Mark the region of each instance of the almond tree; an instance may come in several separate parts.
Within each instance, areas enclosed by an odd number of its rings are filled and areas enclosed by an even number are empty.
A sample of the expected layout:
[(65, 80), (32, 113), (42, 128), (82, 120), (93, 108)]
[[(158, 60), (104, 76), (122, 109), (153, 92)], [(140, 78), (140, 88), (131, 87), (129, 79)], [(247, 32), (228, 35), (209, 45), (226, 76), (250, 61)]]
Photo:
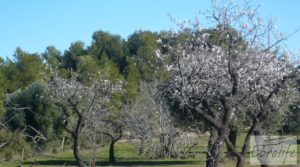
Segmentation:
[[(123, 105), (123, 110), (125, 113), (125, 121), (127, 126), (130, 130), (134, 131), (136, 135), (140, 140), (140, 144), (138, 150), (140, 155), (143, 154), (150, 158), (169, 158), (173, 157), (186, 156), (188, 151), (195, 145), (199, 142), (194, 141), (192, 137), (188, 135), (182, 130), (178, 128), (177, 123), (174, 118), (171, 117), (171, 113), (165, 101), (158, 90), (155, 82), (148, 83), (140, 82), (138, 89), (138, 94), (135, 100), (127, 103)], [(154, 142), (152, 138), (158, 138), (158, 142)]]
[(102, 133), (104, 128), (104, 124), (106, 124), (101, 120), (103, 117), (103, 116), (107, 110), (100, 104), (95, 104), (88, 116), (88, 118), (85, 123), (83, 128), (82, 129), (82, 136), (84, 137), (85, 143), (86, 141), (89, 145), (89, 148), (91, 148), (91, 152), (90, 165), (91, 167), (95, 167), (96, 165), (97, 151), (100, 146), (101, 141), (102, 137)]
[[(113, 93), (121, 89), (121, 82), (114, 82), (104, 79), (99, 73), (99, 79), (96, 80), (92, 78), (88, 78), (91, 80), (85, 84), (78, 81), (78, 77), (74, 74), (70, 79), (66, 79), (59, 76), (54, 72), (50, 82), (49, 83), (49, 88), (50, 96), (53, 102), (59, 109), (61, 116), (62, 125), (67, 132), (72, 136), (73, 142), (73, 151), (75, 159), (78, 164), (78, 166), (82, 167), (87, 166), (80, 155), (80, 139), (82, 136), (82, 132), (86, 125), (90, 125), (89, 121), (94, 121), (89, 117), (92, 117), (96, 112), (105, 107), (105, 104), (109, 103), (110, 100)], [(87, 126), (90, 127), (96, 127), (94, 126)]]
[[(180, 104), (180, 108), (196, 111), (213, 127), (210, 143), (207, 149), (207, 158), (206, 167), (218, 166), (218, 159), (221, 148), (224, 142), (232, 149), (238, 160), (236, 166), (243, 166), (248, 147), (250, 135), (260, 128), (262, 124), (266, 122), (271, 114), (276, 114), (280, 112), (280, 104), (287, 101), (292, 96), (285, 96), (283, 92), (290, 88), (286, 86), (290, 79), (296, 76), (297, 70), (290, 60), (286, 53), (282, 58), (276, 55), (273, 48), (287, 38), (284, 36), (271, 36), (274, 31), (274, 25), (271, 20), (264, 24), (263, 19), (257, 16), (257, 8), (252, 9), (248, 3), (244, 6), (240, 6), (231, 2), (228, 4), (224, 3), (220, 8), (217, 3), (213, 3), (211, 12), (207, 17), (209, 22), (216, 25), (215, 31), (221, 36), (215, 45), (209, 42), (209, 34), (202, 30), (199, 19), (192, 23), (191, 26), (184, 24), (180, 24), (180, 31), (184, 31), (188, 28), (194, 32), (184, 43), (172, 48), (171, 54), (174, 58), (174, 64), (166, 67), (170, 70), (170, 78), (164, 85), (165, 96)], [(244, 140), (243, 146), (241, 152), (236, 148), (228, 138), (231, 123), (237, 114), (243, 114), (250, 121), (250, 127)], [(226, 43), (225, 47), (220, 47), (219, 43)], [(233, 34), (237, 31), (239, 35)], [(246, 41), (246, 48), (243, 42)]]
[(127, 127), (128, 128), (132, 131), (133, 131), (136, 136), (134, 136), (140, 138), (140, 146), (139, 144), (138, 154), (141, 155), (143, 154), (145, 150), (145, 146), (146, 142), (152, 143), (151, 142), (153, 136), (155, 125), (154, 120), (155, 118), (153, 110), (154, 107), (150, 104), (148, 97), (147, 99), (145, 92), (148, 90), (141, 89), (137, 94), (135, 100), (129, 101), (125, 104), (122, 105), (122, 108), (125, 113), (125, 120)]
[(110, 116), (114, 117), (115, 120), (114, 120), (111, 118), (107, 119), (107, 118), (103, 120), (105, 123), (105, 127), (104, 125), (105, 130), (104, 130), (103, 134), (109, 137), (110, 141), (109, 150), (109, 162), (111, 165), (115, 163), (116, 162), (115, 153), (115, 145), (121, 138), (123, 134), (123, 129), (124, 127), (122, 119), (115, 117), (117, 115), (109, 114)]

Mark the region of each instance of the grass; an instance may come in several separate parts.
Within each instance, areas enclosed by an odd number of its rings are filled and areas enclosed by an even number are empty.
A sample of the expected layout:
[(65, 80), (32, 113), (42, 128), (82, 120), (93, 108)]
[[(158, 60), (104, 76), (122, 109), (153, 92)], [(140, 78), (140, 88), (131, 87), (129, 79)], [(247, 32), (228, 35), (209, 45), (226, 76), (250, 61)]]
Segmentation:
[[(200, 145), (194, 148), (192, 151), (196, 151), (200, 154), (196, 158), (184, 159), (147, 159), (143, 158), (137, 154), (136, 147), (128, 142), (120, 142), (116, 144), (115, 153), (117, 162), (111, 167), (130, 167), (128, 166), (137, 167), (147, 166), (160, 167), (170, 166), (185, 167), (198, 167), (205, 166), (205, 156), (206, 158), (205, 150), (205, 146), (207, 142), (207, 138), (204, 138)], [(53, 157), (37, 157), (33, 159), (29, 159), (24, 162), (24, 167), (29, 167), (33, 161), (37, 162), (33, 165), (36, 167), (53, 167), (70, 166), (75, 167), (76, 163), (74, 159), (72, 150), (66, 150), (53, 155)], [(97, 159), (97, 166), (111, 166), (108, 162), (108, 147), (103, 147), (98, 150)], [(229, 160), (225, 158), (224, 159), (225, 151), (222, 155), (221, 167), (230, 167), (235, 166), (235, 162)], [(12, 162), (4, 162), (0, 164), (0, 167), (15, 167), (19, 165), (20, 162), (14, 161)], [(90, 157), (90, 151), (82, 151), (82, 156), (87, 159)], [(243, 136), (239, 136), (238, 141), (238, 147), (242, 145)], [(249, 163), (249, 159), (247, 157), (245, 167), (250, 167)], [(300, 151), (298, 148), (298, 164), (300, 164)], [(226, 151), (226, 149), (223, 150)]]
[[(114, 166), (122, 167), (135, 166), (156, 166), (158, 167), (167, 166), (194, 167), (205, 163), (199, 159), (168, 159), (158, 160), (144, 159), (138, 155), (135, 146), (126, 142), (121, 142), (116, 144), (115, 152), (117, 163), (114, 164)], [(37, 163), (36, 167), (51, 167), (72, 166), (76, 167), (76, 163), (74, 159), (72, 150), (69, 150), (55, 154), (53, 158), (45, 157), (39, 157), (34, 159), (30, 159), (24, 162), (24, 167), (30, 166), (31, 162), (35, 160)], [(108, 147), (104, 147), (99, 149), (97, 159), (97, 166), (112, 166), (108, 162)], [(18, 162), (5, 162), (0, 165), (2, 167), (16, 167), (18, 164)], [(87, 151), (83, 151), (82, 156), (86, 158), (91, 154)]]

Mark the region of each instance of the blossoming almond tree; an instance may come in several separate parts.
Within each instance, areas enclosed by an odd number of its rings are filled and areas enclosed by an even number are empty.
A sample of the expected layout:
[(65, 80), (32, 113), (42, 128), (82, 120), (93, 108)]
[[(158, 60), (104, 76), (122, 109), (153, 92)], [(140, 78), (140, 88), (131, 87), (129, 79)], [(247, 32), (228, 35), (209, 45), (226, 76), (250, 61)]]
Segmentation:
[[(248, 146), (250, 135), (263, 123), (265, 123), (270, 114), (274, 114), (280, 112), (280, 104), (292, 97), (284, 96), (283, 93), (288, 88), (287, 83), (290, 79), (295, 77), (298, 69), (292, 64), (287, 56), (280, 57), (273, 53), (273, 48), (287, 37), (283, 36), (280, 37), (276, 36), (272, 37), (274, 27), (272, 22), (263, 23), (262, 18), (257, 16), (257, 8), (252, 9), (248, 3), (244, 6), (237, 5), (231, 2), (220, 7), (213, 1), (212, 10), (207, 20), (216, 25), (215, 31), (219, 34), (216, 44), (210, 42), (210, 34), (206, 33), (200, 26), (200, 21), (193, 22), (190, 28), (194, 31), (191, 36), (184, 42), (175, 47), (173, 45), (171, 55), (173, 55), (175, 60), (173, 65), (168, 67), (170, 74), (169, 80), (165, 84), (165, 94), (175, 102), (180, 103), (181, 108), (197, 111), (213, 128), (216, 136), (208, 147), (206, 167), (218, 166), (218, 159), (221, 148), (224, 142), (232, 149), (238, 160), (236, 166), (243, 166)], [(241, 113), (243, 111), (250, 123), (250, 127), (244, 140), (241, 152), (232, 144), (228, 137), (229, 130), (229, 126), (237, 114)], [(187, 27), (181, 24), (180, 31), (184, 31)], [(238, 31), (238, 35), (234, 34)]]
[[(61, 114), (61, 118), (62, 124), (65, 130), (72, 136), (73, 142), (73, 151), (75, 159), (78, 164), (78, 166), (82, 167), (87, 166), (80, 155), (80, 139), (83, 133), (83, 129), (86, 135), (86, 130), (84, 128), (91, 127), (90, 131), (96, 131), (96, 127), (102, 123), (95, 123), (95, 120), (90, 117), (97, 117), (98, 118), (102, 115), (96, 112), (104, 112), (106, 106), (109, 102), (112, 95), (122, 89), (122, 83), (118, 81), (113, 81), (105, 79), (99, 74), (99, 79), (90, 78), (90, 82), (86, 84), (79, 82), (75, 74), (70, 79), (66, 79), (59, 76), (54, 72), (48, 86), (50, 91), (50, 96), (53, 102), (60, 110)], [(93, 161), (92, 164), (96, 164)], [(95, 156), (93, 159), (95, 160)]]
[[(122, 108), (125, 113), (125, 121), (128, 128), (137, 136), (133, 136), (140, 139), (140, 141), (138, 149), (139, 155), (143, 155), (148, 158), (168, 158), (187, 157), (190, 150), (193, 146), (197, 145), (199, 140), (194, 137), (196, 133), (189, 133), (179, 128), (178, 123), (171, 115), (171, 111), (157, 88), (158, 82), (160, 81), (155, 81), (150, 83), (140, 82), (138, 88), (138, 94), (136, 99), (123, 104)], [(153, 140), (154, 138), (158, 138), (158, 141)]]

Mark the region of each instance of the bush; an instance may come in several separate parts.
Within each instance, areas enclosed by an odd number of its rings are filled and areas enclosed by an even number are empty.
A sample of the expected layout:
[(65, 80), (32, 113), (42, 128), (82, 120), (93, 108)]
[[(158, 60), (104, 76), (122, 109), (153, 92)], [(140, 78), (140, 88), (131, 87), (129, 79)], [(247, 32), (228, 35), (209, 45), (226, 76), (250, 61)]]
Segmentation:
[(10, 161), (16, 159), (18, 155), (20, 157), (22, 153), (23, 149), (25, 149), (25, 153), (23, 158), (26, 159), (28, 156), (29, 158), (29, 151), (31, 151), (31, 148), (24, 138), (24, 136), (20, 133), (17, 134), (9, 131), (7, 130), (2, 130), (4, 129), (0, 130), (0, 143), (6, 143), (7, 141), (7, 144), (0, 149), (0, 159), (4, 159), (6, 161)]
[(13, 158), (14, 156), (12, 151), (5, 151), (4, 154), (4, 159), (5, 161), (9, 161), (13, 160)]

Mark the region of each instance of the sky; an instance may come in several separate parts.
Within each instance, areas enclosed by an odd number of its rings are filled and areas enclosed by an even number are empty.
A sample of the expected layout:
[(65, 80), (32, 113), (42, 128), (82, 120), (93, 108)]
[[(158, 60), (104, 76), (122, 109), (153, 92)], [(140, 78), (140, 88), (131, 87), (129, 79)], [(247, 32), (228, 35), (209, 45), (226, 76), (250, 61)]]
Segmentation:
[[(125, 39), (136, 30), (149, 30), (154, 31), (169, 30), (177, 27), (170, 19), (169, 15), (180, 20), (193, 19), (199, 10), (204, 11), (208, 10), (210, 6), (210, 0), (105, 0), (8, 0), (0, 0), (0, 57), (12, 57), (17, 46), (28, 52), (35, 53), (41, 53), (45, 51), (46, 47), (52, 45), (62, 51), (68, 48), (71, 43), (79, 40), (84, 42), (86, 45), (90, 45), (93, 32), (101, 30), (120, 35)], [(279, 32), (291, 33), (300, 27), (300, 1), (296, 0), (253, 0), (252, 4), (256, 5), (261, 4), (260, 10), (263, 17), (272, 17), (277, 19), (276, 24)], [(300, 31), (288, 39), (284, 44), (293, 51), (300, 49)]]

